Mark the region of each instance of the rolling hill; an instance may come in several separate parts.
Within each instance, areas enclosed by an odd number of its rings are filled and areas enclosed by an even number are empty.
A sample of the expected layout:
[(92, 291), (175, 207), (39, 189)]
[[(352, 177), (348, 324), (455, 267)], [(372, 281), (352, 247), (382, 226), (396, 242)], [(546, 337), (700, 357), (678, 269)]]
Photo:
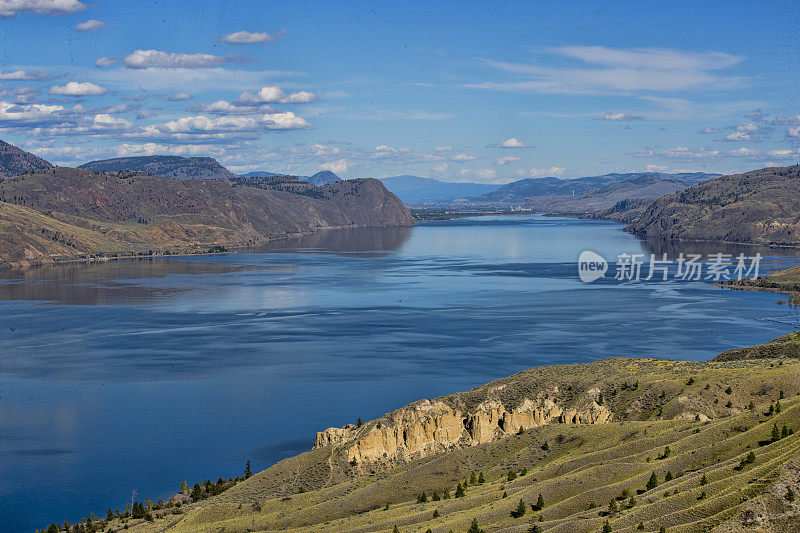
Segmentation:
[(660, 198), (649, 205), (636, 216), (626, 230), (642, 238), (665, 238), (669, 239), (788, 245), (800, 245), (800, 165), (788, 167), (772, 167), (745, 173), (720, 177)]
[(209, 157), (190, 157), (154, 155), (148, 156), (126, 157), (88, 162), (78, 167), (95, 172), (136, 171), (167, 178), (184, 180), (191, 179), (230, 179), (238, 177), (218, 163), (216, 159)]
[(682, 532), (797, 531), (800, 515), (796, 493), (800, 477), (800, 388), (796, 378), (800, 368), (800, 353), (796, 349), (777, 359), (683, 362), (638, 358), (612, 358), (591, 363), (534, 368), (465, 392), (414, 403), (374, 420), (321, 431), (312, 450), (285, 460), (253, 476), (198, 484), (147, 510), (150, 518), (113, 518), (107, 524), (114, 530), (196, 532), (294, 531), (343, 532), (466, 532), (475, 523), (483, 531), (579, 533), (655, 531)]
[(168, 253), (190, 253), (256, 245), (273, 239), (306, 234), (325, 228), (354, 227), (413, 226), (415, 222), (406, 207), (377, 180), (367, 179), (340, 181), (321, 187), (285, 178), (244, 178), (203, 180), (198, 179), (180, 180), (131, 171), (97, 173), (84, 169), (59, 167), (38, 169), (17, 176), (0, 179), (0, 266), (24, 266), (58, 260)]

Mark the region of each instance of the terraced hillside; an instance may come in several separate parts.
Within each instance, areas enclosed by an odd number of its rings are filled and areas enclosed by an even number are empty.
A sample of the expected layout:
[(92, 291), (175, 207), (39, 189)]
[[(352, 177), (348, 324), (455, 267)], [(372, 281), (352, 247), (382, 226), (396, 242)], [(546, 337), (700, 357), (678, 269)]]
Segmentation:
[[(475, 520), (482, 531), (545, 532), (653, 531), (682, 532), (797, 531), (800, 523), (800, 507), (795, 497), (800, 481), (800, 430), (800, 359), (696, 363), (641, 359), (615, 358), (588, 364), (535, 368), (466, 392), (413, 404), (377, 420), (325, 432), (344, 436), (331, 443), (318, 436), (316, 448), (246, 479), (203, 483), (148, 511), (148, 519), (114, 518), (103, 526), (116, 530), (126, 525), (134, 531), (195, 531), (466, 532)], [(447, 429), (429, 416), (434, 403), (454, 410), (464, 425), (457, 440), (447, 432), (438, 432), (440, 447), (419, 448), (409, 444), (408, 454), (384, 458), (353, 455), (353, 446), (387, 426), (398, 427), (408, 443), (425, 427), (435, 441), (438, 429)], [(531, 400), (553, 403), (562, 409), (608, 409), (610, 419), (580, 420), (559, 415), (530, 424), (504, 425)], [(474, 439), (467, 422), (481, 413), (489, 424), (484, 439)]]

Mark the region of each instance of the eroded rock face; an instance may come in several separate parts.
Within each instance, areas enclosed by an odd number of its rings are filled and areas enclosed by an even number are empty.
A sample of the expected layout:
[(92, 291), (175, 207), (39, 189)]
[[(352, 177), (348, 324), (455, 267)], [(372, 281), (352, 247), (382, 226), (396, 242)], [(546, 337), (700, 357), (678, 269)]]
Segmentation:
[(423, 400), (386, 415), (382, 418), (359, 427), (351, 425), (340, 428), (329, 428), (317, 434), (314, 447), (335, 446), (350, 461), (359, 464), (365, 463), (405, 461), (428, 456), (458, 447), (471, 446), (495, 440), (550, 423), (595, 424), (607, 422), (613, 417), (611, 411), (597, 404), (592, 395), (588, 396), (573, 407), (565, 408), (543, 394), (534, 399), (525, 398), (516, 407), (507, 408), (500, 400), (489, 397), (468, 412), (453, 407), (440, 400)]

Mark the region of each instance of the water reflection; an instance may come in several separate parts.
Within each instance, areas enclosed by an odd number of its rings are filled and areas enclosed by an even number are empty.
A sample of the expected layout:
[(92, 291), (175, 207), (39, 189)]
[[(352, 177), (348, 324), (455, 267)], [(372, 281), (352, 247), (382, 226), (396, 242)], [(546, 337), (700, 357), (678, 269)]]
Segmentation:
[(373, 257), (382, 257), (393, 251), (399, 250), (411, 235), (413, 228), (407, 227), (399, 228), (357, 228), (334, 230), (323, 230), (313, 234), (301, 237), (272, 241), (256, 249), (258, 251), (296, 252), (311, 251), (318, 253), (329, 253), (337, 255), (356, 254)]

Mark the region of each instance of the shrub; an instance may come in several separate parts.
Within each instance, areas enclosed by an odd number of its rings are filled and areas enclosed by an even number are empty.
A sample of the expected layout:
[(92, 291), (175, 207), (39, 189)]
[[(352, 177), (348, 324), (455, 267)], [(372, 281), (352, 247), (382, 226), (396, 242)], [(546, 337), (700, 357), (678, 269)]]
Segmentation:
[(480, 472), (478, 479), (478, 483), (481, 484), (485, 483), (485, 479), (484, 474), (483, 472)]
[(700, 484), (701, 486), (705, 486), (708, 482), (706, 474), (703, 474), (702, 479), (701, 477)]
[(788, 487), (785, 497), (786, 500), (791, 503), (795, 501), (795, 494), (791, 487)]
[(724, 392), (729, 395), (732, 394), (733, 390), (732, 389), (729, 385), (725, 390)]
[(433, 518), (438, 518), (440, 515), (439, 511), (438, 510), (434, 510), (433, 514)]
[(686, 384), (688, 386), (694, 385), (695, 381), (693, 377), (690, 377)]
[(672, 471), (668, 471), (665, 476), (665, 482), (668, 482), (672, 480), (673, 478), (673, 474), (670, 472)]
[(510, 470), (507, 474), (507, 479), (509, 482), (514, 480), (515, 478), (516, 480), (517, 475), (515, 472), (511, 471)]

